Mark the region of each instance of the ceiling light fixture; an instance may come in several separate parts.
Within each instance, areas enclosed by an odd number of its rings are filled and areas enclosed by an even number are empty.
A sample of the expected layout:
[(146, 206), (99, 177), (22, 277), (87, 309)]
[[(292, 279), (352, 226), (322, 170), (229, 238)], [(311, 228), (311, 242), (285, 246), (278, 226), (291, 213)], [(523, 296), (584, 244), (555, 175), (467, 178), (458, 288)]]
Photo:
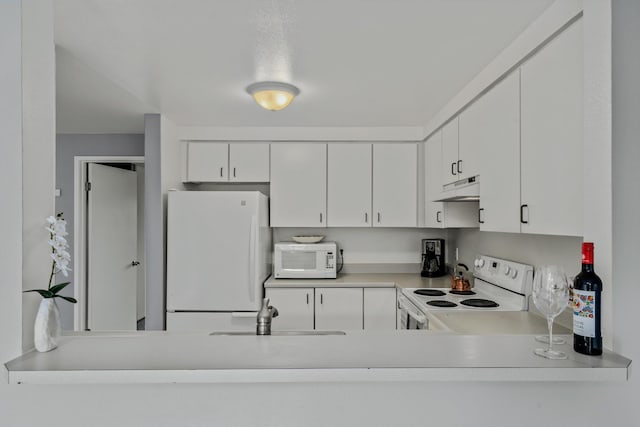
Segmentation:
[(259, 82), (249, 85), (246, 89), (247, 91), (262, 108), (273, 111), (278, 111), (283, 109), (291, 103), (294, 97), (298, 95), (300, 92), (298, 88), (290, 84), (278, 82)]

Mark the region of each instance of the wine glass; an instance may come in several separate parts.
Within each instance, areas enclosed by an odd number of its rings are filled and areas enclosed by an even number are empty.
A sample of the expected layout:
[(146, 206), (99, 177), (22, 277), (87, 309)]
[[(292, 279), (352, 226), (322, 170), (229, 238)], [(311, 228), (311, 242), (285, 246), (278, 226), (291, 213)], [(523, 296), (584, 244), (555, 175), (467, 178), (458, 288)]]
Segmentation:
[(567, 306), (569, 295), (569, 283), (566, 275), (561, 267), (549, 265), (537, 268), (534, 277), (532, 297), (535, 305), (541, 313), (545, 315), (547, 319), (549, 334), (548, 341), (549, 347), (545, 349), (541, 348), (534, 349), (534, 353), (539, 356), (551, 359), (566, 359), (567, 355), (560, 351), (553, 350), (553, 344), (556, 343), (553, 339), (552, 331), (553, 321)]

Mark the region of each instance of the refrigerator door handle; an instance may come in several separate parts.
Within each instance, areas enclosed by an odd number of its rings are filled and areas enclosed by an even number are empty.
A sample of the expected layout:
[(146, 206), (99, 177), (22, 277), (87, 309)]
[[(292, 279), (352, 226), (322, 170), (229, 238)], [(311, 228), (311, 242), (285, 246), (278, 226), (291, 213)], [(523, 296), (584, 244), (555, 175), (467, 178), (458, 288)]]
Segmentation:
[(250, 232), (249, 251), (250, 249), (249, 258), (249, 297), (251, 302), (255, 301), (256, 260), (257, 242), (257, 218), (255, 215), (251, 217), (251, 227)]
[(232, 312), (231, 314), (232, 318), (257, 318), (257, 312)]

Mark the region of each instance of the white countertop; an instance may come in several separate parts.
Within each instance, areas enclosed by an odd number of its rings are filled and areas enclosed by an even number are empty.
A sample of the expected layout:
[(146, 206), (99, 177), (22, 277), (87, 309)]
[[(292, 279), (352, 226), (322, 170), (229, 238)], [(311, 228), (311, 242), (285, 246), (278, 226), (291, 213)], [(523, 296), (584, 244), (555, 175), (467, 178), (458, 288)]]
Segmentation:
[(30, 352), (7, 363), (9, 383), (201, 383), (314, 382), (357, 381), (624, 381), (628, 377), (630, 360), (608, 351), (603, 356), (591, 357), (574, 353), (569, 343), (558, 347), (569, 354), (569, 360), (553, 361), (533, 355), (533, 349), (541, 345), (530, 335), (473, 335), (439, 334), (418, 331), (384, 332), (348, 331), (346, 336), (209, 336), (205, 333), (134, 333), (111, 336), (104, 334), (96, 336), (67, 336), (62, 338), (57, 349), (47, 353)]
[(447, 275), (439, 278), (423, 278), (417, 273), (350, 273), (346, 274), (338, 274), (337, 279), (275, 279), (271, 275), (264, 284), (264, 288), (277, 287), (387, 287), (410, 288), (445, 288), (451, 286), (451, 277)]
[[(486, 334), (491, 335), (505, 334), (509, 335), (548, 334), (548, 328), (546, 319), (526, 311), (511, 312), (503, 311), (482, 312), (472, 311), (457, 311), (453, 312), (439, 311), (430, 311), (428, 315), (430, 322), (435, 322), (439, 324), (442, 329), (447, 329), (454, 333), (480, 335)], [(571, 334), (572, 331), (561, 325), (554, 323), (553, 330), (554, 334)]]

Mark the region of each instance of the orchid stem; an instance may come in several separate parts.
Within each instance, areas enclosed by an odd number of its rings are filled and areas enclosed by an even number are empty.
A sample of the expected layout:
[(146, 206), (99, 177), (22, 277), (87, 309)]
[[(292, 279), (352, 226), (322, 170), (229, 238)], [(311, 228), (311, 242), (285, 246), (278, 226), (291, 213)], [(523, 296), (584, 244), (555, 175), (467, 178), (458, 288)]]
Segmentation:
[[(55, 260), (52, 261), (52, 266), (50, 275), (48, 287), (47, 289), (50, 290), (52, 282), (55, 272)], [(52, 247), (52, 253), (55, 253), (55, 248)], [(52, 240), (53, 238), (53, 233), (50, 234), (51, 238)]]

